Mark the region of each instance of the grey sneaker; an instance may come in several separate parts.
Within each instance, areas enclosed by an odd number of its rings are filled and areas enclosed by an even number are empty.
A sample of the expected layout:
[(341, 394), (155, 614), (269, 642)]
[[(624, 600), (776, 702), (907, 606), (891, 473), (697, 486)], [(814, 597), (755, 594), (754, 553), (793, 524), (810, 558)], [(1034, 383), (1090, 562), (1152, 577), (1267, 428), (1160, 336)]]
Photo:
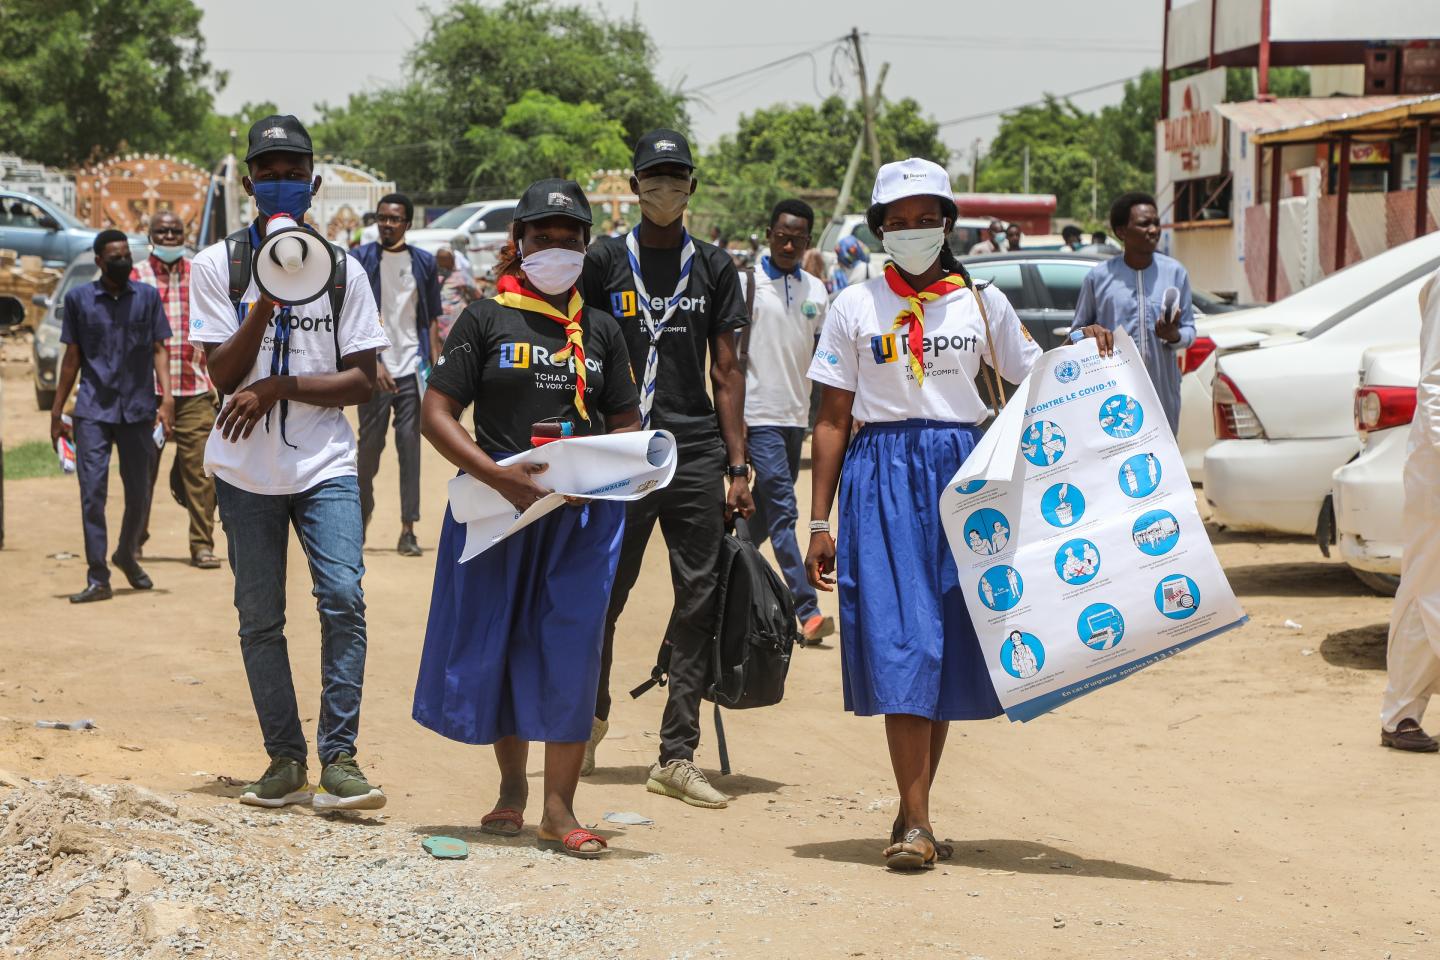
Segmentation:
[(375, 810), (385, 807), (386, 798), (382, 791), (368, 782), (352, 756), (348, 754), (340, 754), (330, 763), (325, 765), (320, 780), (321, 790), (314, 795), (313, 806), (320, 809), (333, 810)]
[(238, 800), (243, 804), (271, 808), (279, 808), (291, 804), (311, 802), (312, 794), (308, 784), (307, 767), (302, 763), (292, 758), (281, 757), (273, 759), (266, 771), (259, 780), (244, 787)]
[(580, 776), (588, 776), (594, 773), (595, 767), (595, 756), (597, 747), (607, 734), (609, 725), (607, 721), (596, 718), (592, 720), (592, 731), (586, 747), (580, 770)]
[(691, 760), (673, 760), (664, 764), (656, 763), (650, 770), (646, 785), (647, 791), (681, 800), (693, 806), (714, 809), (726, 808), (730, 798), (713, 788), (704, 774)]

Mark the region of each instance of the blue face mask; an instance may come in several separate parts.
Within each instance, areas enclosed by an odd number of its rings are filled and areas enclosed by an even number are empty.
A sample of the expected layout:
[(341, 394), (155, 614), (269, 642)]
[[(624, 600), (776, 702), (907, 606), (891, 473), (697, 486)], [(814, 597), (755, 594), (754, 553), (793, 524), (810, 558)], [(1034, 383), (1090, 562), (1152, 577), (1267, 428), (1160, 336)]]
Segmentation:
[(163, 262), (169, 264), (173, 264), (184, 255), (185, 249), (183, 245), (168, 246), (164, 245), (152, 245), (152, 253)]
[(299, 222), (312, 203), (311, 185), (309, 181), (273, 180), (253, 182), (254, 197), (261, 215), (266, 218), (279, 214), (287, 214)]

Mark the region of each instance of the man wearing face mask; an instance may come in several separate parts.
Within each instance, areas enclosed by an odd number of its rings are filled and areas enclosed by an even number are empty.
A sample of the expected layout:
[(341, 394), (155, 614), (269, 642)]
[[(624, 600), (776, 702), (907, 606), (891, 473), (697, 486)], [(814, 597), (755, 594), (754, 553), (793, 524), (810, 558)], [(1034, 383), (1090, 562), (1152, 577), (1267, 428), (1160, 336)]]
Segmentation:
[[(582, 773), (594, 768), (594, 749), (608, 729), (610, 669), (616, 623), (638, 576), (652, 530), (658, 520), (669, 552), (676, 601), (661, 651), (662, 665), (668, 655), (668, 698), (660, 733), (660, 758), (650, 771), (646, 789), (699, 807), (723, 808), (729, 799), (712, 787), (692, 759), (700, 737), (699, 714), (714, 623), (718, 577), (716, 565), (728, 515), (753, 512), (744, 439), (744, 374), (738, 362), (734, 332), (748, 323), (738, 274), (726, 251), (689, 236), (682, 218), (696, 184), (689, 143), (679, 132), (661, 129), (644, 134), (635, 147), (631, 186), (638, 196), (643, 220), (631, 234), (594, 242), (586, 255), (580, 289), (587, 303), (616, 317), (626, 341), (640, 395), (643, 426), (673, 432), (679, 444), (677, 473), (668, 487), (628, 506), (625, 537), (608, 613), (594, 726)], [(707, 360), (714, 406), (706, 389)]]
[[(168, 485), (189, 515), (189, 543), (192, 566), (209, 570), (221, 566), (214, 552), (213, 534), (215, 503), (213, 480), (204, 472), (204, 449), (218, 411), (202, 348), (191, 342), (189, 316), (190, 259), (184, 244), (184, 223), (173, 211), (165, 210), (152, 216), (149, 233), (151, 256), (136, 265), (131, 278), (156, 288), (173, 334), (166, 344), (175, 411), (173, 435), (175, 454)], [(151, 474), (151, 492), (142, 526), (141, 545), (148, 540), (149, 515), (159, 471), (160, 448), (155, 449)]]
[[(251, 268), (251, 252), (261, 245), (271, 218), (281, 213), (301, 223), (318, 186), (309, 134), (294, 116), (272, 115), (250, 129), (244, 185), (260, 212), (253, 224), (198, 253), (191, 268), (191, 338), (205, 344), (210, 377), (226, 399), (206, 448), (206, 468), (213, 476), (235, 584), (241, 654), (270, 764), (262, 777), (241, 790), (241, 803), (272, 808), (303, 802), (325, 809), (376, 809), (385, 805), (385, 794), (369, 783), (355, 760), (367, 643), (363, 590), (362, 530), (355, 442), (342, 407), (367, 402), (374, 391), (377, 351), (389, 348), (365, 272), (353, 257), (325, 246), (335, 262), (327, 293), (305, 304), (282, 306), (260, 292)], [(317, 733), (321, 792), (311, 793), (307, 770), (307, 745), (293, 683), (286, 636), (286, 567), (292, 528), (303, 546), (320, 620), (322, 682)]]
[[(88, 571), (86, 589), (68, 598), (72, 604), (111, 599), (110, 572), (106, 561), (107, 533), (105, 516), (111, 451), (118, 448), (125, 507), (115, 553), (110, 558), (135, 590), (150, 590), (154, 585), (137, 560), (148, 495), (156, 432), (168, 437), (175, 417), (166, 344), (171, 334), (156, 288), (131, 281), (133, 265), (128, 239), (120, 230), (109, 229), (99, 232), (92, 246), (101, 278), (71, 290), (64, 299), (61, 341), (66, 345), (51, 414), (51, 444), (64, 435), (74, 439)], [(71, 425), (63, 423), (63, 412), (77, 377), (81, 377)]]
[(407, 196), (397, 193), (384, 196), (377, 206), (378, 241), (362, 245), (353, 254), (366, 271), (390, 346), (380, 357), (375, 395), (359, 409), (359, 474), (362, 520), (367, 527), (374, 510), (373, 481), (378, 470), (393, 409), (395, 441), (400, 471), (401, 531), (396, 550), (403, 556), (417, 557), (423, 554), (413, 531), (420, 509), (420, 403), (424, 379), (439, 345), (439, 322), (443, 316), (436, 259), (430, 252), (408, 246), (404, 240), (413, 217), (413, 204)]

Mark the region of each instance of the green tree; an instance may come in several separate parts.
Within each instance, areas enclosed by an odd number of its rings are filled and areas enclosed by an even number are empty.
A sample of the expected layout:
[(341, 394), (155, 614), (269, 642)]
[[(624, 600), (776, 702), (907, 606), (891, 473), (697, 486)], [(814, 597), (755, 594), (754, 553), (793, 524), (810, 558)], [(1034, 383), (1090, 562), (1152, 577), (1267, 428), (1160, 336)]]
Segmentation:
[[(200, 27), (201, 13), (191, 0), (3, 0), (0, 4), (0, 149), (48, 164), (70, 167), (123, 150), (165, 152), (186, 144), (186, 131), (198, 130), (212, 114), (214, 93), (224, 86), (225, 74), (214, 71), (206, 58)], [(207, 163), (214, 158), (191, 157)]]
[(517, 193), (530, 183), (545, 177), (561, 177), (582, 180), (595, 170), (627, 167), (633, 151), (625, 142), (625, 130), (620, 121), (607, 118), (602, 107), (592, 103), (569, 104), (553, 96), (531, 90), (505, 109), (499, 128), (472, 128), (467, 138), (482, 158), (471, 175), (474, 182), (503, 186), (504, 192)]
[[(509, 191), (525, 174), (500, 171), (485, 151), (496, 145), (486, 130), (503, 127), (509, 110), (529, 94), (545, 95), (580, 112), (568, 115), (532, 98), (525, 117), (512, 116), (512, 124), (538, 123), (549, 132), (592, 125), (586, 107), (596, 108), (600, 117), (618, 122), (621, 140), (629, 145), (645, 130), (663, 126), (684, 128), (688, 123), (681, 94), (664, 89), (654, 75), (655, 48), (638, 20), (613, 20), (578, 5), (564, 5), (548, 0), (507, 0), (495, 6), (462, 0), (430, 15), (425, 36), (407, 58), (409, 83), (376, 93), (352, 96), (344, 106), (321, 106), (322, 119), (314, 130), (318, 147), (358, 159), (383, 170), (408, 190), (448, 200), (461, 200), (472, 192)], [(568, 161), (573, 171), (593, 162), (582, 155)], [(596, 154), (594, 166), (607, 162)]]
[[(698, 175), (703, 183), (696, 200), (696, 211), (708, 224), (717, 225), (728, 235), (747, 233), (762, 227), (774, 202), (798, 192), (837, 189), (841, 184), (853, 148), (864, 127), (860, 107), (833, 95), (817, 105), (774, 105), (740, 117), (735, 134), (725, 136), (703, 157)], [(949, 150), (940, 140), (936, 122), (923, 116), (917, 103), (909, 98), (879, 105), (876, 132), (883, 161), (912, 156), (928, 157), (943, 165), (949, 161)], [(876, 173), (867, 150), (863, 151), (850, 206), (863, 209)], [(816, 211), (822, 226), (832, 211), (827, 207)]]

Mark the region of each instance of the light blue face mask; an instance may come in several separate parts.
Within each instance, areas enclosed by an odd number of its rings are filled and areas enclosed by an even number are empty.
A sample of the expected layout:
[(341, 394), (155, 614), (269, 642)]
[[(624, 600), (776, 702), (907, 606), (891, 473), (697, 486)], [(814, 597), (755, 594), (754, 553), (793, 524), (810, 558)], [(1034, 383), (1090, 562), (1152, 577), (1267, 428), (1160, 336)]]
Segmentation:
[(183, 245), (170, 246), (158, 245), (152, 245), (152, 253), (163, 262), (169, 264), (173, 264), (182, 258), (186, 249)]

